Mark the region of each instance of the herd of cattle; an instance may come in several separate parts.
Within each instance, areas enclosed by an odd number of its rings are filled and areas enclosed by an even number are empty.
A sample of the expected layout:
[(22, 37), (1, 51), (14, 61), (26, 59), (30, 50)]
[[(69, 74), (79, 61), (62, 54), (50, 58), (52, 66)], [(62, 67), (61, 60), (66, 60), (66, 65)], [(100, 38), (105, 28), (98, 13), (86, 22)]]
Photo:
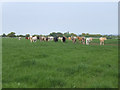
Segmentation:
[[(30, 42), (36, 42), (37, 40), (44, 41), (51, 41), (58, 42), (58, 40), (61, 40), (62, 42), (66, 42), (67, 39), (73, 41), (71, 42), (76, 43), (77, 39), (78, 39), (79, 42), (83, 44), (85, 44), (86, 41), (86, 45), (90, 45), (88, 44), (94, 39), (92, 37), (88, 38), (82, 37), (72, 37), (74, 36), (68, 37), (68, 38), (64, 36), (62, 37), (55, 37), (51, 36), (47, 37), (37, 36), (29, 36), (31, 37), (27, 37), (25, 38), (30, 40)], [(100, 45), (104, 45), (104, 40), (107, 40), (106, 37), (101, 37), (99, 39), (100, 41)], [(21, 37), (17, 38), (20, 40), (21, 40)]]

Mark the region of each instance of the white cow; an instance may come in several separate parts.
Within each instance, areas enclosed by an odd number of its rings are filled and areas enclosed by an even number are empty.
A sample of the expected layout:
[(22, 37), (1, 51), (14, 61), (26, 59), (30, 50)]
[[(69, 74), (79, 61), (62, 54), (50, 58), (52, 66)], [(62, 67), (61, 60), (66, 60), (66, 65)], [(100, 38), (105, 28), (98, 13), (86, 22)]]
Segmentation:
[(72, 38), (77, 39), (77, 37), (75, 36)]
[(106, 37), (101, 37), (99, 38), (100, 42), (100, 45), (104, 45), (104, 40), (108, 40), (107, 39)]
[(92, 38), (86, 38), (86, 45), (90, 45), (89, 44), (92, 40)]
[(33, 42), (32, 37), (31, 35), (29, 38), (31, 42)]
[(60, 39), (62, 43), (62, 41), (63, 37), (58, 37), (59, 41)]
[(19, 40), (21, 40), (21, 37), (18, 37)]
[(40, 37), (42, 38), (42, 41), (46, 41), (46, 37), (42, 36), (44, 37)]
[(37, 40), (37, 36), (33, 36), (35, 37), (30, 36), (30, 41), (32, 42), (36, 42)]
[(52, 41), (54, 38), (55, 37), (49, 36), (48, 39), (48, 41)]
[(33, 42), (36, 42), (37, 40), (37, 36), (35, 36), (32, 38)]

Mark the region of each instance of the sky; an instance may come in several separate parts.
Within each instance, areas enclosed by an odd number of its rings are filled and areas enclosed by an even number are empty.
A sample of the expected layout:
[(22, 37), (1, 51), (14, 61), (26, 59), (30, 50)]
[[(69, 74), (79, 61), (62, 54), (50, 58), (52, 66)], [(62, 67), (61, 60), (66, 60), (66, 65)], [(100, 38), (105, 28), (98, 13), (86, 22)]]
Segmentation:
[(2, 33), (6, 33), (7, 34), (11, 32), (14, 32), (19, 35), (22, 34), (32, 34), (30, 35), (37, 34), (44, 34), (46, 35), (52, 32), (60, 32), (64, 33), (68, 31), (71, 33), (79, 34), (83, 33), (100, 34), (118, 34), (118, 3), (116, 2), (7, 2), (2, 4)]

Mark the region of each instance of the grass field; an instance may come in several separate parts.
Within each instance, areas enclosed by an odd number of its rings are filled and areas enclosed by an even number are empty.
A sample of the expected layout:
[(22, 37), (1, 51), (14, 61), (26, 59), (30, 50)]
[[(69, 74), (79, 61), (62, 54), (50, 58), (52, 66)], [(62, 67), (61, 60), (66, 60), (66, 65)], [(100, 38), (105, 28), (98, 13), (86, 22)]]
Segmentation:
[[(118, 51), (117, 40), (109, 40), (105, 41), (106, 45), (102, 46), (98, 45), (88, 45), (90, 46), (84, 45), (80, 45), (79, 43), (73, 44), (70, 40), (65, 43), (60, 42), (60, 41), (56, 43), (51, 41), (52, 42), (41, 42), (37, 41), (36, 43), (32, 43), (28, 40), (23, 39), (19, 41), (18, 39), (9, 38), (7, 39), (3, 38), (2, 41), (2, 71), (2, 80), (3, 88), (117, 88), (118, 86)], [(99, 43), (99, 40), (94, 40), (90, 43)], [(116, 44), (114, 45), (108, 45), (110, 44)]]

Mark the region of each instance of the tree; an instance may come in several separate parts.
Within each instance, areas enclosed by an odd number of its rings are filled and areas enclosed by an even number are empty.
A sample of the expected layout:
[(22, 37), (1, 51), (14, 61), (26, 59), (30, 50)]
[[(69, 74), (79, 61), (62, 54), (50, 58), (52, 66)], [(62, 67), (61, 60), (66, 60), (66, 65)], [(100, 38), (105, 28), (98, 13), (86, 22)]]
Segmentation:
[(7, 35), (9, 37), (16, 37), (15, 32), (12, 32)]
[(57, 32), (53, 32), (48, 35), (55, 37), (57, 36), (58, 37), (62, 37), (63, 35), (63, 34), (59, 32), (55, 33)]
[(58, 37), (62, 37), (64, 35), (60, 32), (58, 32), (56, 33)]
[(68, 38), (69, 37), (71, 37), (71, 34), (69, 32), (65, 32), (67, 33), (64, 33), (64, 36)]
[(76, 34), (72, 33), (71, 32), (71, 36), (78, 36)]
[(23, 35), (18, 35), (15, 37), (26, 37)]
[(87, 36), (89, 36), (89, 33), (86, 33)]
[(48, 35), (52, 36), (56, 36), (56, 34), (57, 33), (53, 32)]
[(6, 35), (7, 34), (3, 33), (2, 37), (6, 37)]
[(83, 33), (82, 32), (82, 36), (85, 36), (87, 34)]
[(30, 37), (30, 34), (26, 34), (25, 37)]
[(36, 34), (33, 34), (35, 35), (31, 35), (34, 36), (40, 36)]

